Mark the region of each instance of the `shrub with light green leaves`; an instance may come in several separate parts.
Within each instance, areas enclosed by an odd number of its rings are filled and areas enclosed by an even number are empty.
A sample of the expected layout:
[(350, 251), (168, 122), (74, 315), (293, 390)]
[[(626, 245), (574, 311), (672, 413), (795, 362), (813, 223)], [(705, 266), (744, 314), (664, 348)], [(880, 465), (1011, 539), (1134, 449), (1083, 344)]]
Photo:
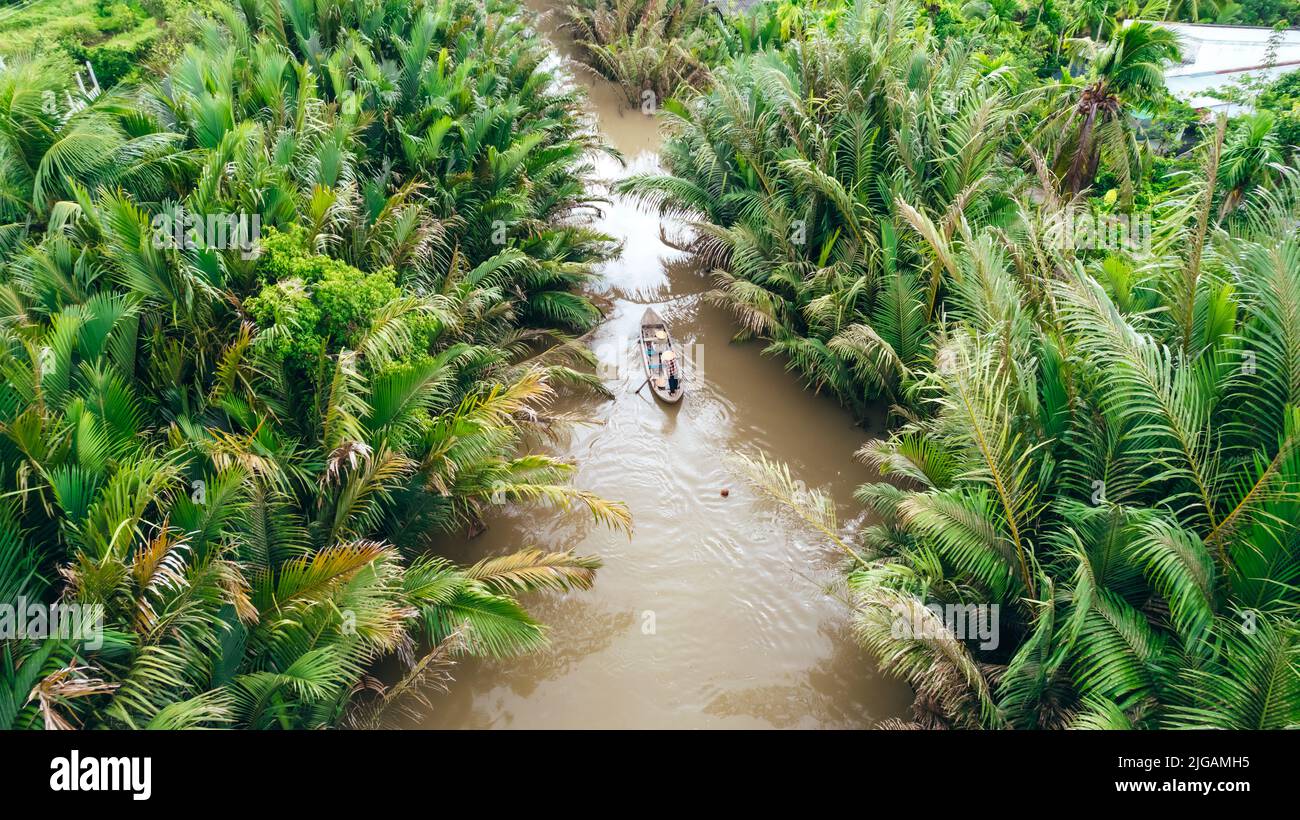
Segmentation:
[(304, 233), (296, 227), (285, 234), (270, 228), (258, 269), (268, 281), (260, 292), (245, 303), (245, 307), (259, 327), (283, 328), (286, 333), (273, 335), (275, 348), (283, 358), (307, 372), (313, 372), (318, 358), (355, 346), (361, 333), (367, 328), (380, 308), (402, 295), (396, 283), (396, 272), (390, 267), (367, 272), (307, 248)]

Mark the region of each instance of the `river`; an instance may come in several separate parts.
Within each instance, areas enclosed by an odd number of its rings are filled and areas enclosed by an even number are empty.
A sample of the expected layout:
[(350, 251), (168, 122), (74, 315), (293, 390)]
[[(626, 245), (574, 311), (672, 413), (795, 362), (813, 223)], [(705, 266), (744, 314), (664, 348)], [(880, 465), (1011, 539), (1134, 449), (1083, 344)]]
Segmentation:
[[(846, 606), (828, 593), (842, 554), (755, 493), (727, 462), (730, 455), (760, 451), (789, 464), (794, 476), (831, 493), (844, 517), (861, 513), (850, 494), (873, 474), (850, 456), (870, 435), (832, 400), (805, 391), (779, 360), (760, 356), (760, 344), (730, 344), (735, 325), (726, 313), (700, 299), (710, 281), (687, 257), (660, 242), (660, 218), (615, 197), (594, 225), (625, 242), (622, 256), (604, 266), (604, 294), (613, 306), (591, 340), (615, 400), (579, 400), (570, 407), (592, 418), (551, 447), (554, 453), (578, 463), (574, 484), (629, 505), (636, 530), (632, 538), (595, 525), (588, 516), (529, 507), (507, 509), (489, 518), (487, 532), (473, 539), (447, 539), (439, 551), (466, 563), (529, 546), (574, 550), (604, 559), (593, 591), (524, 597), (529, 610), (549, 627), (550, 647), (530, 656), (499, 661), (470, 660), (456, 667), (449, 693), (435, 696), (433, 712), (415, 725), (425, 728), (865, 728), (884, 718), (907, 715), (912, 693), (904, 683), (878, 675), (874, 663), (852, 640)], [(658, 168), (659, 133), (654, 118), (626, 106), (621, 91), (570, 62), (565, 38), (545, 19), (542, 24), (575, 82), (585, 87), (594, 124), (627, 160), (597, 159), (604, 180)], [(654, 306), (687, 348), (687, 393), (680, 405), (667, 407), (637, 388), (644, 379), (632, 342), (645, 307)]]

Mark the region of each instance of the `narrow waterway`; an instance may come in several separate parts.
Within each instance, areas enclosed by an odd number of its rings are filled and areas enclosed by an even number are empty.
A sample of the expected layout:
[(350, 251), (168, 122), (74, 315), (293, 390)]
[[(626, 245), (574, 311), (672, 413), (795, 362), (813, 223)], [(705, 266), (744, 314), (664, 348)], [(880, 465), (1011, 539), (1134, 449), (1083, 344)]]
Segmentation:
[[(552, 449), (577, 463), (576, 485), (630, 505), (636, 529), (632, 539), (595, 525), (585, 516), (522, 507), (497, 514), (479, 538), (447, 542), (442, 551), (455, 560), (469, 562), (532, 545), (598, 555), (605, 561), (593, 591), (527, 598), (529, 609), (550, 628), (551, 647), (531, 656), (503, 661), (469, 661), (458, 667), (449, 694), (437, 696), (434, 713), (418, 725), (428, 728), (855, 728), (906, 713), (911, 697), (906, 685), (877, 675), (872, 661), (852, 642), (845, 605), (828, 595), (840, 554), (754, 492), (728, 462), (733, 454), (760, 451), (789, 464), (795, 477), (830, 491), (844, 517), (858, 513), (851, 490), (873, 475), (850, 457), (869, 435), (832, 401), (806, 392), (778, 360), (761, 357), (759, 344), (730, 344), (735, 325), (725, 313), (700, 299), (710, 283), (689, 259), (660, 241), (660, 218), (615, 197), (595, 225), (624, 242), (623, 254), (603, 269), (610, 313), (591, 340), (615, 399), (576, 402), (595, 423), (577, 428)], [(571, 64), (574, 80), (586, 88), (594, 124), (626, 158), (626, 165), (601, 157), (598, 170), (607, 180), (658, 168), (656, 120), (624, 106), (622, 92)], [(687, 348), (687, 393), (681, 405), (665, 406), (637, 388), (644, 378), (632, 342), (647, 305), (661, 313)], [(544, 20), (542, 24), (566, 62), (564, 39)]]

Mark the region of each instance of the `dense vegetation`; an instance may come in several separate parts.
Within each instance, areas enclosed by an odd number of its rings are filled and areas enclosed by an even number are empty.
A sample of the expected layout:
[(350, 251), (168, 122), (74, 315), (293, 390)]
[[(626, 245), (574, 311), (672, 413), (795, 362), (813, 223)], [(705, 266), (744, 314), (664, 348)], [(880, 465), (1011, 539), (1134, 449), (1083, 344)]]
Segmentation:
[(562, 6), (563, 26), (572, 34), (584, 59), (596, 72), (620, 85), (632, 104), (652, 109), (683, 90), (708, 86), (711, 68), (735, 55), (779, 45), (802, 27), (805, 6), (797, 2), (764, 3), (747, 12), (719, 14), (719, 5), (709, 0), (575, 0)]
[[(623, 190), (695, 222), (697, 251), (714, 267), (717, 299), (809, 381), (860, 413), (882, 397), (893, 405), (894, 433), (858, 453), (886, 478), (858, 491), (875, 522), (857, 534), (841, 535), (827, 497), (801, 488), (783, 467), (756, 456), (745, 463), (758, 486), (792, 505), (844, 550), (857, 636), (888, 671), (906, 678), (917, 692), (913, 725), (928, 727), (1180, 727), (1278, 728), (1300, 724), (1300, 592), (1300, 177), (1268, 114), (1197, 126), (1166, 149), (1140, 143), (1129, 111), (1164, 107), (1161, 71), (1178, 53), (1158, 27), (1107, 25), (1104, 39), (1083, 49), (1077, 78), (1047, 83), (1009, 53), (992, 59), (958, 38), (940, 39), (916, 6), (897, 0), (884, 4), (861, 2), (779, 50), (740, 57), (713, 70), (712, 87), (663, 114), (673, 135), (665, 152), (671, 175), (631, 177)], [(1151, 227), (1120, 242), (1070, 241), (1063, 229), (1125, 212), (1135, 202)], [(999, 640), (991, 647), (955, 631), (935, 606), (997, 607)]]
[(90, 62), (102, 87), (107, 88), (128, 77), (148, 76), (165, 71), (179, 51), (185, 17), (196, 4), (195, 0), (23, 0), (8, 6), (0, 5), (0, 59), (36, 53), (65, 56), (81, 64)]
[[(659, 101), (709, 87), (714, 69), (732, 57), (778, 47), (800, 38), (811, 26), (833, 31), (851, 3), (832, 0), (569, 0), (562, 5), (563, 24), (575, 38), (583, 58), (594, 71), (619, 84), (633, 103), (642, 106), (648, 91)], [(1072, 67), (1071, 48), (1088, 39), (1104, 43), (1126, 19), (1169, 20), (1276, 27), (1281, 29), (1300, 24), (1300, 5), (1292, 0), (1247, 0), (1243, 2), (1175, 2), (1171, 0), (1040, 0), (1034, 3), (1017, 0), (973, 1), (941, 0), (923, 4), (916, 14), (929, 25), (939, 41), (958, 40), (970, 50), (992, 55), (1008, 54), (1040, 78), (1056, 78)]]
[(1276, 137), (1279, 146), (1288, 146), (1291, 150), (1300, 145), (1300, 73), (1294, 71), (1283, 75), (1260, 91), (1254, 100), (1255, 106), (1277, 120)]
[[(599, 523), (628, 529), (626, 509), (567, 485), (572, 465), (531, 452), (557, 388), (602, 391), (578, 337), (600, 318), (580, 289), (613, 243), (582, 226), (593, 138), (572, 95), (545, 69), (547, 51), (512, 0), (245, 0), (190, 19), (191, 6), (94, 3), (83, 28), (42, 42), (39, 2), (0, 17), (0, 30), (24, 32), (0, 72), (0, 603), (60, 602), (103, 608), (104, 642), (7, 640), (0, 644), (0, 727), (374, 726), (416, 706), (457, 655), (526, 652), (546, 638), (518, 601), (521, 592), (588, 588), (597, 559), (528, 549), (461, 568), (435, 555), (437, 534), (478, 527), (488, 504), (532, 502), (586, 509)], [(858, 490), (872, 524), (843, 534), (828, 500), (759, 455), (743, 462), (758, 486), (798, 510), (846, 554), (845, 584), (859, 642), (916, 691), (913, 725), (925, 727), (1282, 727), (1300, 725), (1300, 175), (1296, 154), (1300, 72), (1237, 93), (1256, 113), (1207, 122), (1164, 92), (1161, 74), (1179, 55), (1170, 33), (1132, 18), (1276, 23), (1297, 15), (1288, 2), (1172, 4), (779, 0), (725, 15), (703, 0), (574, 0), (563, 18), (593, 67), (663, 113), (666, 174), (627, 178), (620, 191), (691, 222), (695, 243), (740, 331), (861, 416), (885, 402), (894, 430), (858, 453), (885, 479)], [(994, 646), (955, 631), (935, 605), (998, 612)], [(89, 58), (106, 92), (81, 94), (76, 71)], [(1115, 242), (1094, 229), (1121, 219), (1140, 229)], [(387, 688), (370, 676), (386, 662)]]
[[(600, 389), (597, 381), (573, 368), (589, 356), (570, 337), (600, 316), (576, 290), (611, 245), (572, 217), (586, 205), (586, 153), (594, 147), (575, 101), (542, 66), (547, 52), (511, 0), (248, 1), (194, 24), (193, 39), (160, 81), (120, 85), (92, 100), (81, 95), (61, 54), (11, 58), (0, 72), (0, 593), (0, 602), (44, 601), (103, 607), (103, 646), (89, 648), (78, 640), (6, 640), (0, 648), (0, 727), (369, 726), (389, 718), (459, 653), (503, 654), (537, 648), (545, 634), (515, 598), (530, 589), (587, 588), (598, 560), (528, 549), (462, 569), (428, 552), (437, 533), (474, 525), (488, 504), (522, 502), (584, 507), (607, 525), (629, 527), (625, 508), (566, 485), (573, 466), (528, 451), (558, 384)], [(407, 671), (387, 691), (365, 673), (386, 656)], [(261, 238), (209, 230), (228, 215), (239, 215)], [(166, 226), (188, 215), (204, 220), (187, 235)]]

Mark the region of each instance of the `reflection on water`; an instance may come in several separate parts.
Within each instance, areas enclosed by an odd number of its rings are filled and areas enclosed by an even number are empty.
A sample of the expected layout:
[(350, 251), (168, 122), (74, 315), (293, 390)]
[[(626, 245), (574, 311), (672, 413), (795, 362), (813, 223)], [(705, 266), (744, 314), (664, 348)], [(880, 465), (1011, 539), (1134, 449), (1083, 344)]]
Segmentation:
[[(863, 727), (905, 712), (911, 696), (905, 684), (880, 678), (850, 637), (845, 607), (824, 591), (837, 577), (839, 553), (754, 494), (727, 459), (735, 453), (761, 450), (789, 464), (795, 476), (827, 489), (844, 512), (855, 510), (851, 489), (873, 476), (850, 457), (868, 436), (833, 401), (806, 393), (778, 361), (759, 356), (759, 346), (729, 344), (735, 325), (722, 311), (700, 299), (709, 281), (686, 257), (659, 242), (659, 218), (615, 197), (596, 225), (624, 241), (624, 253), (604, 268), (612, 309), (590, 342), (604, 362), (614, 401), (582, 400), (574, 404), (596, 422), (570, 431), (553, 449), (577, 461), (576, 485), (628, 504), (637, 528), (631, 541), (580, 516), (532, 508), (502, 511), (476, 540), (451, 539), (439, 549), (455, 560), (471, 561), (533, 545), (599, 555), (605, 563), (592, 592), (530, 597), (527, 605), (550, 629), (551, 647), (534, 655), (501, 661), (470, 661), (458, 667), (450, 693), (435, 700), (436, 711), (418, 725), (431, 728), (528, 728)], [(644, 378), (632, 342), (644, 307), (653, 305), (688, 349), (688, 392), (681, 405), (667, 406), (636, 390)], [(658, 168), (656, 125), (638, 111), (619, 111), (622, 95), (601, 81), (585, 81), (597, 124), (628, 162), (599, 158), (599, 170), (609, 178)]]

